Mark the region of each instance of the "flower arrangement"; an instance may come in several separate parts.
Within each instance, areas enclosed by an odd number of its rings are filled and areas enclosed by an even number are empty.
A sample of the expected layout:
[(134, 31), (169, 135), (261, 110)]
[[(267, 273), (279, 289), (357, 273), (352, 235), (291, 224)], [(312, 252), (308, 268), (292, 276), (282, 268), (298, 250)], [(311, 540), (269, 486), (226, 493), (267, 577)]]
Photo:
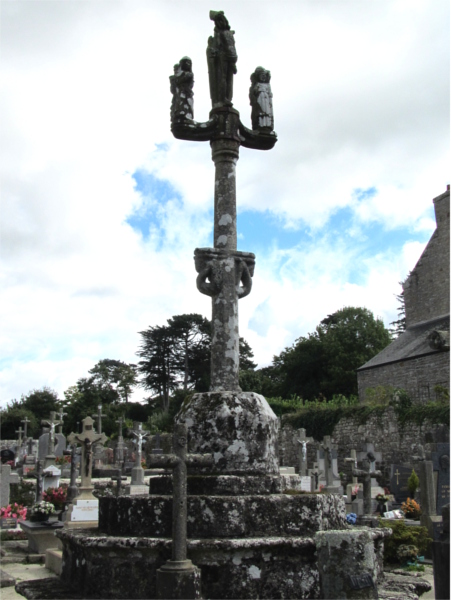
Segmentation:
[(389, 496), (385, 494), (377, 494), (375, 498), (375, 500), (379, 503), (384, 503), (388, 501), (389, 500)]
[(70, 464), (71, 462), (71, 456), (69, 455), (62, 455), (64, 456), (56, 457), (55, 462), (57, 465), (61, 465)]
[(31, 511), (31, 517), (42, 516), (44, 515), (49, 516), (56, 513), (55, 506), (51, 503), (46, 501), (40, 501), (32, 506)]
[(357, 520), (357, 515), (354, 513), (350, 513), (346, 515), (346, 519), (348, 524), (355, 525)]
[(398, 548), (396, 553), (398, 558), (402, 563), (410, 561), (416, 561), (418, 553), (418, 549), (416, 546), (407, 544), (401, 544)]
[(401, 508), (407, 518), (413, 519), (417, 519), (421, 514), (421, 509), (419, 504), (415, 500), (408, 498), (406, 502), (402, 503)]
[(49, 487), (43, 494), (43, 498), (46, 502), (50, 503), (58, 510), (62, 510), (67, 500), (67, 491), (68, 487), (66, 483), (57, 488)]
[(144, 469), (146, 469), (146, 461), (143, 457), (143, 459), (141, 459), (141, 467)]
[(352, 491), (352, 495), (357, 496), (359, 491), (359, 486), (360, 485), (356, 484)]
[(0, 518), (16, 518), (19, 520), (25, 520), (27, 513), (27, 508), (20, 504), (14, 503), (0, 509)]

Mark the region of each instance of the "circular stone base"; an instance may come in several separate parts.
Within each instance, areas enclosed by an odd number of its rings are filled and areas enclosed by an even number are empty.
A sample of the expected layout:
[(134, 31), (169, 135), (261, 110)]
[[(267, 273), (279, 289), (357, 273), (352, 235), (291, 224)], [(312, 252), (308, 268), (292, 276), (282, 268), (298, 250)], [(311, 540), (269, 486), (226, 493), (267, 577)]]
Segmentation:
[(189, 451), (193, 453), (213, 454), (214, 465), (207, 470), (210, 472), (228, 474), (243, 474), (252, 475), (279, 474), (278, 454), (277, 447), (278, 419), (263, 396), (252, 392), (210, 392), (195, 395), (184, 404), (176, 417), (176, 423), (185, 423), (188, 427)]

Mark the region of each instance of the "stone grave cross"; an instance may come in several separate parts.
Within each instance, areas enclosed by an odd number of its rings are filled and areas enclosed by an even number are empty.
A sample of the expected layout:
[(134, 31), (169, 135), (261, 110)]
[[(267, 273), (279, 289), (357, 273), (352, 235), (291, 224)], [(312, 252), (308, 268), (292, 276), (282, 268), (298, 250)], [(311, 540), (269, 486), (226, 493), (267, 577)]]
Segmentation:
[(37, 503), (41, 501), (43, 496), (43, 480), (45, 476), (43, 473), (42, 465), (41, 461), (37, 460), (36, 463), (35, 470), (29, 473), (29, 476), (35, 478), (36, 480), (35, 502)]
[[(132, 468), (131, 481), (130, 487), (133, 488), (133, 486), (144, 486), (144, 470), (141, 465), (142, 453), (142, 447), (143, 439), (149, 435), (149, 431), (142, 430), (142, 423), (137, 423), (137, 429), (133, 429), (131, 433), (136, 439), (135, 466)], [(130, 489), (129, 492), (132, 493), (134, 489)]]
[(208, 121), (203, 123), (194, 122), (192, 60), (185, 56), (174, 68), (174, 74), (170, 76), (170, 86), (173, 96), (171, 108), (171, 129), (174, 136), (179, 139), (193, 141), (210, 141), (215, 168), (214, 205), (214, 248), (196, 248), (195, 253), (195, 267), (198, 274), (197, 285), (199, 291), (212, 298), (211, 382), (210, 392), (241, 391), (239, 384), (239, 345), (238, 300), (246, 296), (251, 292), (255, 261), (255, 254), (237, 251), (236, 202), (236, 169), (240, 146), (252, 149), (269, 150), (276, 144), (277, 136), (273, 129), (274, 123), (270, 83), (270, 72), (259, 66), (251, 77), (250, 101), (252, 108), (252, 131), (240, 122), (240, 114), (233, 106), (233, 78), (236, 71), (237, 56), (234, 36), (227, 19), (222, 11), (210, 11), (210, 19), (215, 22), (214, 35), (209, 38), (207, 52), (210, 93), (212, 105)]
[(353, 467), (352, 473), (354, 477), (356, 477), (362, 481), (363, 485), (363, 496), (364, 514), (369, 516), (372, 512), (371, 507), (371, 479), (381, 476), (381, 471), (377, 470), (371, 471), (371, 462), (372, 462), (370, 458), (367, 458), (362, 461), (361, 460), (362, 468), (360, 469)]
[(119, 429), (118, 440), (116, 446), (115, 458), (116, 464), (122, 464), (124, 460), (124, 455), (125, 445), (123, 435), (123, 426), (125, 422), (124, 416), (122, 416), (115, 422), (119, 425)]
[(48, 454), (46, 457), (46, 463), (48, 458), (54, 458), (55, 444), (55, 427), (61, 423), (59, 420), (56, 420), (56, 412), (51, 410), (50, 418), (46, 420), (44, 418), (41, 422), (41, 425), (45, 425), (49, 426), (49, 437)]
[(83, 428), (81, 433), (71, 433), (68, 437), (68, 441), (72, 444), (79, 443), (82, 448), (81, 471), (80, 499), (92, 499), (92, 492), (91, 494), (92, 487), (91, 483), (93, 460), (93, 446), (99, 443), (104, 444), (107, 438), (104, 434), (97, 434), (93, 428), (93, 419), (89, 416), (82, 420)]
[[(175, 571), (193, 573), (194, 567), (191, 560), (187, 559), (187, 550), (186, 546), (187, 536), (187, 466), (209, 466), (213, 464), (213, 459), (212, 455), (192, 454), (187, 454), (187, 426), (183, 424), (175, 424), (173, 438), (173, 454), (149, 455), (149, 468), (164, 468), (173, 470), (173, 500), (172, 523), (172, 559), (162, 566), (160, 579), (169, 581), (171, 578), (170, 574)], [(169, 595), (160, 597), (178, 597)]]
[[(346, 462), (352, 463), (352, 470), (357, 469), (357, 454), (355, 449), (351, 449), (350, 452), (350, 457), (347, 457), (343, 460)], [(354, 487), (358, 482), (358, 481), (357, 477), (353, 475), (352, 478), (352, 484), (354, 484)]]
[(20, 422), (24, 424), (24, 441), (27, 441), (28, 435), (27, 436), (28, 425), (30, 422), (30, 421), (27, 416)]
[(69, 413), (65, 413), (62, 408), (61, 410), (57, 412), (58, 418), (59, 416), (58, 433), (61, 434), (62, 434), (62, 428), (64, 417)]
[(102, 419), (106, 417), (106, 415), (102, 413), (102, 404), (98, 404), (98, 411), (95, 415), (91, 415), (93, 419), (97, 419), (97, 431), (100, 435), (102, 432)]
[(323, 449), (325, 458), (324, 462), (326, 481), (326, 486), (333, 488), (334, 484), (334, 478), (338, 479), (339, 477), (333, 473), (333, 461), (335, 450), (335, 446), (332, 442), (330, 436), (324, 436), (323, 440), (320, 444), (320, 447)]
[(14, 431), (18, 434), (18, 446), (21, 447), (23, 442), (23, 438), (22, 435), (24, 432), (24, 431), (21, 426), (20, 426), (18, 430)]
[(313, 441), (313, 438), (309, 437), (306, 437), (306, 429), (302, 428), (298, 430), (299, 439), (296, 441), (299, 445), (299, 476), (307, 476), (307, 444)]

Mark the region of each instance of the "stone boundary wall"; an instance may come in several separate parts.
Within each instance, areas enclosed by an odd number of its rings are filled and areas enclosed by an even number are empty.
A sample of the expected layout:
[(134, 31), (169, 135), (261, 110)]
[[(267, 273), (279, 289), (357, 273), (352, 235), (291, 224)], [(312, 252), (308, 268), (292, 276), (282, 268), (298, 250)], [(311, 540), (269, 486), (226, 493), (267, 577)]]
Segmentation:
[(436, 399), (435, 386), (440, 385), (449, 389), (449, 377), (450, 371), (449, 367), (450, 353), (446, 351), (428, 356), (387, 364), (364, 370), (358, 372), (359, 395), (361, 400), (365, 399), (367, 389), (376, 387), (383, 382), (388, 386), (405, 389), (413, 401), (423, 404)]
[[(350, 474), (350, 464), (344, 462), (344, 457), (349, 457), (351, 449), (359, 450), (360, 445), (367, 441), (373, 443), (376, 451), (382, 452), (383, 463), (387, 464), (409, 462), (412, 455), (412, 447), (416, 444), (421, 444), (425, 446), (432, 443), (449, 441), (449, 426), (442, 424), (434, 424), (428, 421), (424, 422), (421, 427), (411, 422), (406, 423), (403, 428), (399, 426), (393, 407), (387, 407), (382, 416), (371, 415), (365, 424), (360, 424), (352, 418), (342, 418), (335, 427), (332, 436), (332, 441), (338, 445), (338, 470)], [(293, 466), (298, 468), (298, 457), (297, 430), (288, 425), (284, 425), (279, 432), (279, 457), (281, 466)], [(308, 444), (308, 467), (312, 468), (316, 458), (316, 451), (319, 447), (319, 442)]]

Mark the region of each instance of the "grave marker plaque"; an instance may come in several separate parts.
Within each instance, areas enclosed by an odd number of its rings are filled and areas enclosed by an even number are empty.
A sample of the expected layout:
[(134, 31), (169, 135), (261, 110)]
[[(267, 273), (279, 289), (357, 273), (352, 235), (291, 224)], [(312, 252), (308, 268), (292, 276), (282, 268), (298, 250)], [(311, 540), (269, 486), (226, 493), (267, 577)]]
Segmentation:
[(401, 503), (405, 502), (409, 496), (409, 492), (407, 482), (412, 472), (412, 467), (398, 464), (391, 465), (390, 489), (392, 494), (395, 496), (396, 502)]

